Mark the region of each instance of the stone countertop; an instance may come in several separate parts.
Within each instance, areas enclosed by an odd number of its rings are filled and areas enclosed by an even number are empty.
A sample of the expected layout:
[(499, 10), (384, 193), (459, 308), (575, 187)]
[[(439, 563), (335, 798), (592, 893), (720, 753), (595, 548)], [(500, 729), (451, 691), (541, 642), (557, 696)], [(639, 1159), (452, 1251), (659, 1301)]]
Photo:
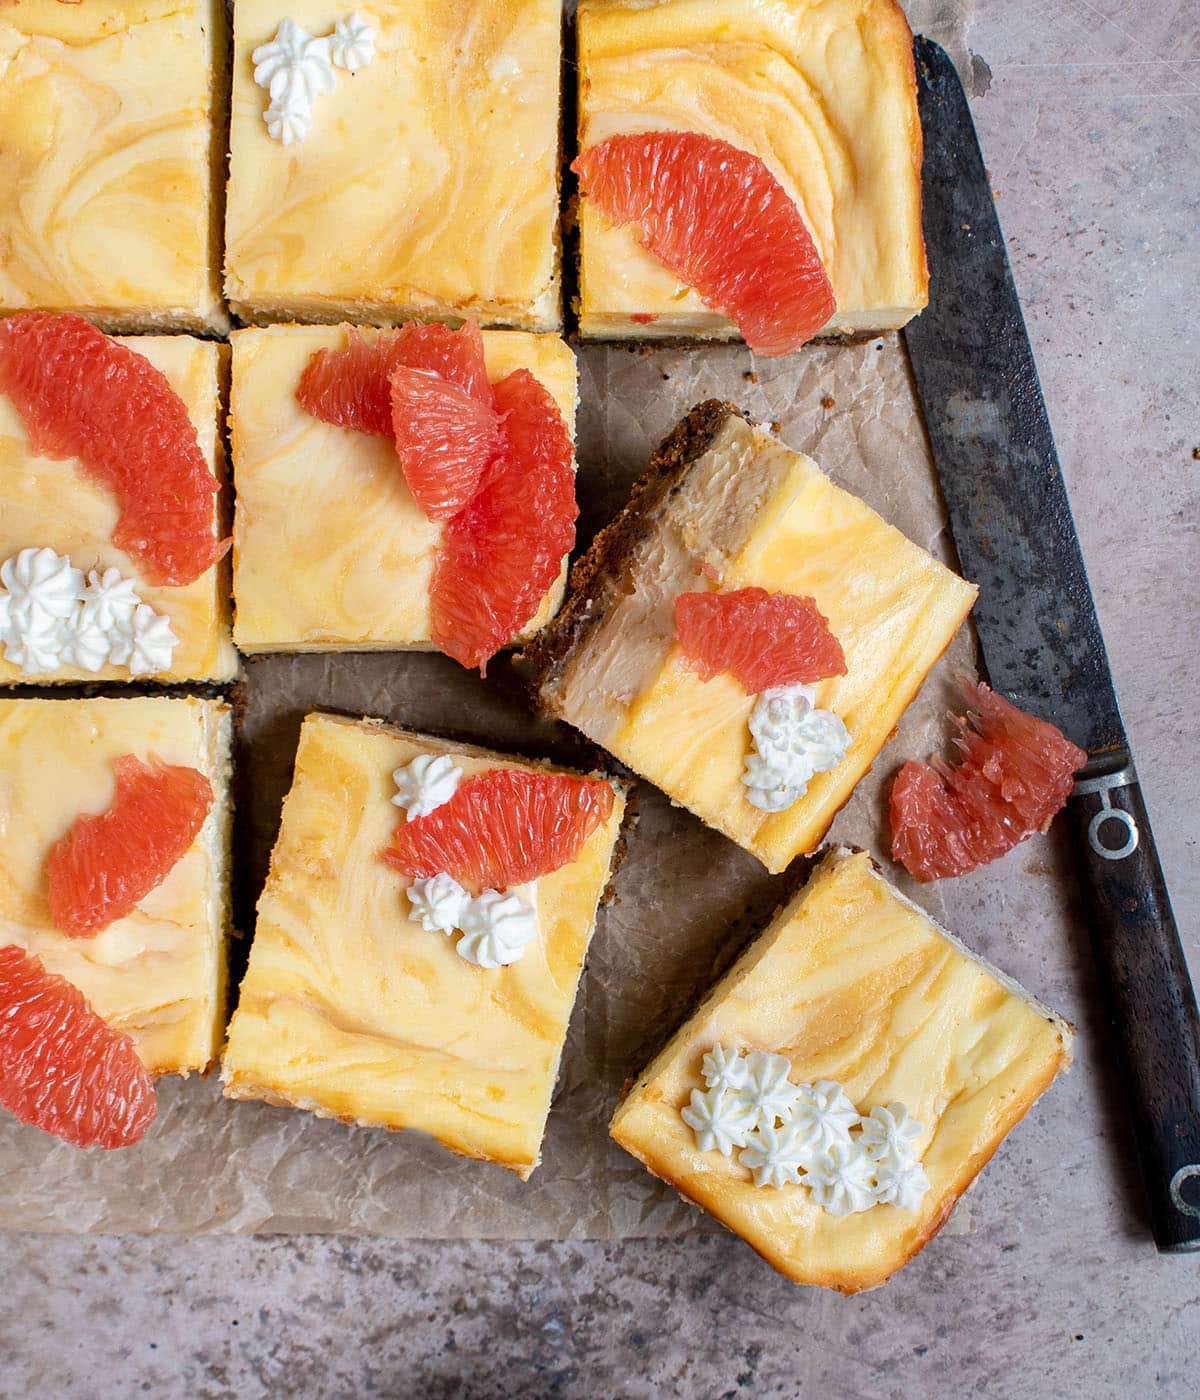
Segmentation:
[[(951, 925), (1081, 1026), (1077, 1066), (1008, 1141), (969, 1197), (973, 1232), (938, 1239), (883, 1291), (850, 1299), (787, 1284), (732, 1236), (604, 1244), (475, 1244), (304, 1238), (0, 1237), (6, 1291), (0, 1395), (317, 1397), (702, 1396), (1022, 1397), (1195, 1396), (1191, 1364), (1200, 1342), (1200, 1255), (1159, 1257), (1145, 1234), (1080, 914), (1074, 904), (1061, 840), (1029, 842), (992, 873), (952, 891)], [(1185, 698), (1200, 688), (1200, 338), (1196, 285), (1200, 256), (1200, 14), (1191, 0), (985, 0), (972, 30), (974, 106), (1155, 831), (1194, 968), (1199, 972), (1195, 724), (1185, 724)]]

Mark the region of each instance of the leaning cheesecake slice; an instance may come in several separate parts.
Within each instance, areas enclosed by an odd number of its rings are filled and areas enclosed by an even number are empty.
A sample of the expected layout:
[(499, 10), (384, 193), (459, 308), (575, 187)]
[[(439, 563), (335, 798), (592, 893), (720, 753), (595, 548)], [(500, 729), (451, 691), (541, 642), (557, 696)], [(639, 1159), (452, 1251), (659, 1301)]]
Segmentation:
[[(629, 504), (573, 568), (568, 599), (556, 620), (528, 648), (543, 709), (571, 724), (775, 871), (815, 849), (971, 608), (977, 591), (830, 479), (812, 462), (724, 403), (709, 401), (693, 409), (660, 446)], [(684, 653), (677, 630), (676, 605), (682, 594), (813, 601), (844, 655), (844, 674), (827, 673), (813, 685), (757, 694), (725, 669), (705, 680)], [(810, 771), (784, 773), (793, 786), (764, 798), (749, 782), (769, 757), (763, 735), (778, 708), (798, 743), (814, 738)], [(841, 737), (832, 752), (817, 753), (830, 734)]]
[(880, 1285), (915, 1255), (944, 1224), (956, 1201), (1070, 1059), (1073, 1028), (939, 927), (884, 880), (867, 854), (840, 849), (829, 854), (800, 893), (782, 909), (631, 1088), (611, 1121), (613, 1138), (654, 1173), (718, 1218), (794, 1282), (824, 1286), (849, 1294)]
[[(587, 169), (604, 143), (647, 133), (683, 133), (736, 148), (761, 164), (768, 179), (801, 214), (830, 282), (837, 308), (819, 332), (825, 336), (859, 335), (902, 326), (926, 305), (928, 285), (921, 220), (922, 137), (917, 108), (911, 33), (901, 7), (889, 0), (581, 0), (578, 12), (578, 135), (583, 177), (578, 216), (580, 235), (580, 332), (588, 339), (735, 338), (734, 318), (648, 249), (646, 227), (612, 219), (588, 184)], [(729, 162), (718, 157), (687, 196), (687, 163), (669, 181), (687, 207), (682, 216), (702, 263), (710, 269), (734, 258), (724, 282), (747, 284), (778, 263), (778, 249), (759, 266), (759, 253), (779, 237), (778, 227), (759, 221), (756, 201), (717, 193)], [(627, 212), (662, 174), (633, 156), (611, 181), (638, 198), (626, 199)], [(651, 221), (665, 191), (657, 183), (642, 207)], [(755, 240), (740, 246), (737, 232), (754, 223)]]
[(526, 1179), (537, 1165), (571, 1010), (621, 827), (625, 797), (617, 784), (366, 721), (313, 713), (305, 721), (267, 883), (259, 903), (255, 936), (223, 1062), (225, 1096), (294, 1107), (359, 1125), (422, 1130), (460, 1154), (498, 1163)]

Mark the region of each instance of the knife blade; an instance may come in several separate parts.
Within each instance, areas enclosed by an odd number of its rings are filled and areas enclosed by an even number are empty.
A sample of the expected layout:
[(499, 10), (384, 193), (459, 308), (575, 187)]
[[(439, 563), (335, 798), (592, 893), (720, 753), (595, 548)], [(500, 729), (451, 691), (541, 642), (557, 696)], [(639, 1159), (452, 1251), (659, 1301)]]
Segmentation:
[(1132, 758), (988, 178), (964, 91), (948, 55), (932, 40), (915, 40), (919, 103), (925, 146), (922, 185), (932, 301), (903, 332), (962, 570), (981, 587), (975, 618), (989, 682), (1017, 705), (1053, 723), (1090, 754), (1070, 800), (1077, 838), (1079, 875), (1092, 910), (1091, 931), (1156, 1243), (1164, 1251), (1200, 1249), (1200, 1017)]

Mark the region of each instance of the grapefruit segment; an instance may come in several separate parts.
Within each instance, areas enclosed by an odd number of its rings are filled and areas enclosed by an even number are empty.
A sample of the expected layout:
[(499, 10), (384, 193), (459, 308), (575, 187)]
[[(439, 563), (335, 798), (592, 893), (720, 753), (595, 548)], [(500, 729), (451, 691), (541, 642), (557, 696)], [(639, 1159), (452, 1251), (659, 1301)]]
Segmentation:
[(86, 474), (115, 493), (121, 512), (111, 542), (137, 562), (142, 575), (153, 584), (190, 584), (222, 557), (231, 542), (215, 539), (213, 499), (220, 486), (208, 466), (186, 407), (163, 374), (142, 355), (102, 333), (80, 316), (62, 313), (21, 312), (0, 322), (0, 391), (11, 400), (24, 421), (33, 451), (56, 459), (78, 457)]
[(24, 1123), (33, 1125), (79, 1147), (121, 1148), (140, 1140), (157, 1114), (154, 1086), (129, 1037), (107, 1025), (88, 1004), (81, 991), (63, 978), (48, 972), (39, 960), (15, 945), (0, 946), (0, 1105)]
[(962, 731), (954, 742), (962, 757), (955, 769), (934, 758), (930, 764), (908, 761), (900, 770), (890, 794), (893, 857), (921, 882), (960, 875), (1001, 856), (1038, 830), (1044, 830), (1069, 797), (1075, 772), (1086, 762), (1087, 754), (1065, 738), (1057, 728), (1022, 711), (982, 683), (965, 687), (972, 710), (958, 722)]
[(130, 754), (114, 761), (116, 791), (112, 805), (101, 815), (81, 814), (52, 849), (47, 861), (48, 901), (52, 924), (69, 937), (91, 937), (129, 913), (158, 886), (193, 843), (213, 801), (210, 781), (194, 768), (145, 762)]
[(299, 402), (309, 413), (325, 422), (380, 436), (393, 436), (393, 411), (390, 378), (400, 366), (436, 373), (487, 407), (493, 403), (486, 369), (482, 337), (477, 325), (469, 321), (456, 331), (445, 325), (409, 323), (397, 329), (380, 331), (369, 338), (358, 328), (349, 328), (345, 349), (324, 348), (314, 353), (303, 371), (297, 391)]
[(822, 328), (837, 309), (832, 287), (799, 209), (761, 159), (726, 142), (694, 132), (656, 131), (611, 137), (581, 153), (572, 164), (584, 196), (594, 200), (614, 224), (638, 224), (641, 243), (711, 307), (735, 321), (746, 343), (758, 354), (775, 357), (796, 350)]
[(393, 432), (402, 470), (416, 503), (430, 519), (447, 520), (463, 509), (475, 496), (486, 468), (502, 447), (500, 420), (493, 408), (450, 380), (433, 371), (400, 365), (389, 376)]
[(402, 823), (382, 857), (389, 865), (410, 878), (428, 878), (440, 872), (490, 888), (501, 889), (535, 880), (573, 861), (592, 832), (611, 815), (615, 796), (609, 782), (555, 774), (496, 768), (465, 780), (450, 799), (427, 815)]
[(777, 686), (808, 683), (847, 673), (842, 647), (812, 599), (750, 587), (726, 592), (691, 592), (678, 595), (675, 604), (676, 634), (685, 657), (706, 682), (721, 671), (729, 671), (752, 695)]
[(504, 422), (504, 447), (485, 472), (478, 495), (445, 526), (431, 585), (432, 640), (438, 648), (464, 665), (485, 672), (488, 660), (530, 621), (561, 571), (563, 558), (573, 546), (578, 509), (572, 465), (574, 449), (568, 429), (553, 397), (529, 371), (519, 368), (494, 387), (496, 407)]

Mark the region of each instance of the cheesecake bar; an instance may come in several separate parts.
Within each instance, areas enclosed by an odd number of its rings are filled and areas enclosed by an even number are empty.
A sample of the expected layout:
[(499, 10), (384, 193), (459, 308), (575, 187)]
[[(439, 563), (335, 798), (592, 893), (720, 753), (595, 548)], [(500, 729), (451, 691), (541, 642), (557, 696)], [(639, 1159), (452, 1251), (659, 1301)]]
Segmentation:
[[(231, 804), (229, 794), (231, 728), (229, 707), (219, 701), (194, 698), (134, 697), (114, 699), (0, 699), (0, 824), (5, 832), (5, 877), (0, 890), (0, 944), (20, 946), (79, 989), (102, 1019), (129, 1036), (152, 1074), (202, 1072), (215, 1060), (224, 1027)], [(125, 756), (197, 770), (210, 783), (214, 799), (195, 842), (130, 913), (90, 936), (67, 936), (51, 920), (47, 866), (50, 851), (81, 817), (105, 812), (114, 801), (114, 764)]]
[(237, 314), (247, 321), (374, 321), (468, 318), (531, 330), (553, 330), (561, 325), (558, 231), (562, 9), (559, 0), (478, 0), (470, 5), (442, 0), (393, 0), (341, 13), (313, 0), (239, 0), (234, 9), (233, 87), (226, 231), (226, 293)]
[[(235, 642), (244, 652), (431, 648), (430, 586), (444, 523), (429, 518), (411, 497), (391, 439), (341, 427), (311, 416), (296, 398), (301, 375), (316, 351), (345, 347), (349, 328), (289, 326), (239, 329), (232, 334), (231, 442), (236, 500), (234, 547)], [(574, 428), (577, 376), (574, 355), (558, 336), (494, 330), (483, 334), (487, 373), (494, 384), (516, 368), (528, 369), (552, 395), (570, 431)], [(553, 588), (527, 630), (536, 630), (553, 612), (562, 596), (562, 579)]]
[[(578, 11), (578, 143), (582, 152), (610, 138), (653, 131), (693, 132), (723, 141), (760, 158), (799, 210), (831, 282), (837, 309), (820, 334), (828, 337), (866, 334), (903, 325), (927, 303), (927, 275), (922, 234), (920, 186), (922, 139), (917, 109), (911, 35), (901, 7), (892, 0), (581, 0)], [(735, 339), (738, 329), (640, 244), (636, 224), (615, 226), (586, 194), (579, 199), (581, 335), (597, 339)]]
[(625, 1096), (612, 1121), (612, 1137), (656, 1175), (716, 1216), (791, 1280), (851, 1293), (881, 1285), (927, 1243), (1006, 1136), (1070, 1061), (1073, 1028), (951, 937), (886, 882), (865, 853), (840, 849), (829, 853), (808, 882), (727, 973)]
[[(811, 459), (790, 449), (728, 404), (710, 400), (693, 409), (658, 449), (629, 504), (573, 567), (567, 602), (527, 650), (542, 708), (571, 724), (705, 822), (740, 844), (775, 872), (817, 846), (969, 611), (977, 591), (821, 472)], [(756, 806), (750, 784), (759, 718), (774, 696), (751, 693), (727, 670), (705, 680), (683, 655), (676, 633), (675, 603), (682, 594), (747, 590), (813, 600), (845, 654), (845, 674), (829, 676), (796, 694), (842, 737), (842, 750), (830, 766), (817, 766), (791, 803)]]
[[(624, 804), (620, 788), (598, 779), (608, 810), (571, 860), (507, 893), (483, 890), (466, 876), (461, 885), (442, 869), (419, 881), (403, 875), (383, 857), (402, 817), (397, 805), (407, 794), (409, 818), (431, 813), (462, 784), (499, 773), (544, 775), (558, 770), (368, 721), (313, 713), (303, 724), (293, 778), (258, 915), (255, 937), (222, 1065), (226, 1096), (301, 1108), (353, 1124), (422, 1129), (456, 1152), (502, 1164), (526, 1179), (536, 1166), (579, 977), (618, 841)], [(508, 949), (486, 945), (490, 932), (479, 922), (497, 902), (511, 915)]]
[[(166, 621), (176, 641), (165, 666), (137, 677), (167, 682), (231, 680), (237, 673), (238, 662), (230, 636), (227, 563), (221, 561), (187, 584), (152, 583), (142, 577), (137, 562), (111, 542), (120, 507), (112, 489), (95, 479), (78, 459), (41, 456), (33, 452), (25, 422), (14, 404), (0, 392), (0, 562), (13, 569), (22, 551), (49, 550), (59, 557), (60, 566), (99, 576), (112, 569), (135, 590), (136, 598)], [(162, 372), (187, 409), (205, 459), (218, 481), (225, 478), (225, 461), (220, 431), (221, 385), (228, 354), (225, 346), (185, 335), (116, 337)], [(107, 661), (96, 669), (79, 665), (66, 651), (45, 670), (28, 668), (0, 653), (0, 682), (8, 684), (132, 679), (131, 666)], [(214, 496), (213, 529), (218, 538), (222, 533), (220, 496)]]
[(0, 315), (23, 309), (76, 310), (110, 330), (186, 329), (220, 331), (228, 324), (219, 289), (219, 170), (223, 170), (225, 106), (221, 93), (228, 38), (224, 0), (181, 0), (171, 5), (143, 0), (66, 4), (56, 0), (23, 0), (0, 11)]

